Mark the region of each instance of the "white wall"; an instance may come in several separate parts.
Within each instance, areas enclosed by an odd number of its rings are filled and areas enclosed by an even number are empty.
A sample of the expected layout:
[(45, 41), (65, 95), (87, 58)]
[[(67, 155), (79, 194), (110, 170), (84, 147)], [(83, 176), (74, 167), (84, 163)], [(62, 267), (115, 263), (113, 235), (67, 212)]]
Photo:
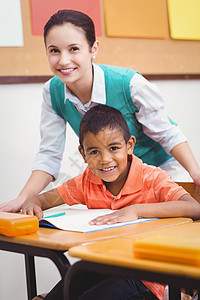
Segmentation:
[[(42, 84), (28, 84), (20, 85), (0, 85), (0, 135), (1, 139), (0, 156), (0, 163), (1, 171), (0, 175), (1, 189), (1, 195), (0, 202), (4, 202), (9, 200), (15, 198), (23, 186), (30, 173), (33, 159), (38, 147), (40, 138), (39, 133), (40, 108), (42, 99)], [(198, 130), (200, 126), (199, 116), (200, 106), (200, 80), (196, 80), (182, 81), (176, 80), (174, 81), (155, 81), (165, 99), (166, 105), (166, 111), (173, 120), (177, 122), (188, 139), (191, 147), (199, 163), (200, 163), (200, 143)], [(19, 254), (14, 254), (0, 251), (0, 263), (1, 267), (0, 276), (0, 299), (18, 299), (23, 300), (27, 299), (23, 256)], [(65, 153), (60, 176), (58, 183), (65, 177), (74, 176), (82, 171), (83, 167), (82, 160), (77, 151), (78, 141), (70, 129), (68, 133), (68, 141), (70, 138), (70, 146)], [(42, 293), (50, 289), (57, 281), (60, 277), (58, 272), (53, 263), (46, 259), (42, 258), (36, 258), (38, 282), (38, 292)], [(63, 175), (67, 172), (67, 176)]]

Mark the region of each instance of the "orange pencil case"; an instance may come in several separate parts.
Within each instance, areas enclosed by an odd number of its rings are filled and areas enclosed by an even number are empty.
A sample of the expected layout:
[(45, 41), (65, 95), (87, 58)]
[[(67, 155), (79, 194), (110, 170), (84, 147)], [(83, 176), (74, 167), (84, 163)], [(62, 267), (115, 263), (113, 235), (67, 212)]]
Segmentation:
[(0, 212), (0, 234), (12, 237), (21, 235), (34, 233), (38, 231), (39, 227), (39, 222), (37, 217), (36, 216), (26, 215), (18, 213), (14, 213)]
[(178, 237), (177, 236), (163, 235), (159, 235), (134, 241), (134, 257), (140, 259), (159, 261), (173, 263), (195, 266), (200, 267), (200, 241), (197, 235), (197, 239), (184, 236), (184, 232), (183, 235)]

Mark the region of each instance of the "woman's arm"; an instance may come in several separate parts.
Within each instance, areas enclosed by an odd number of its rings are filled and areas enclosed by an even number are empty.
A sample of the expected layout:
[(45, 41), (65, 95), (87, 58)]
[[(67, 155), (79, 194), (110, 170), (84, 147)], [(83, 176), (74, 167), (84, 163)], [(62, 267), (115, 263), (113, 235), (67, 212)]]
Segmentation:
[(38, 170), (42, 170), (52, 175), (56, 179), (58, 175), (60, 168), (63, 154), (65, 146), (66, 134), (66, 120), (58, 115), (54, 110), (51, 103), (51, 98), (49, 88), (50, 81), (45, 83), (43, 91), (43, 98), (41, 115), (40, 128), (40, 132), (41, 138), (39, 150), (36, 156), (32, 167), (32, 171)]
[(136, 118), (143, 128), (144, 133), (152, 139), (160, 144), (165, 150), (169, 154), (172, 149), (177, 145), (188, 140), (184, 136), (179, 127), (171, 123), (165, 111), (165, 105), (164, 100), (160, 92), (155, 84), (151, 83), (141, 76), (137, 74), (135, 74), (132, 79), (130, 85), (131, 94), (133, 102), (137, 107), (139, 111), (135, 114)]
[(187, 142), (185, 142), (179, 144), (172, 149), (170, 153), (188, 172), (194, 181), (197, 185), (200, 185), (200, 168)]
[(6, 203), (0, 204), (0, 211), (12, 212), (16, 212), (20, 210), (25, 200), (34, 195), (36, 195), (42, 191), (53, 179), (57, 178), (59, 171), (60, 167), (65, 144), (66, 130), (66, 121), (58, 115), (53, 109), (51, 103), (49, 88), (50, 81), (45, 83), (43, 91), (43, 98), (41, 119), (40, 126), (41, 140), (40, 145), (40, 149), (35, 158), (32, 169), (33, 171), (27, 182), (17, 198)]
[(157, 87), (153, 84), (149, 82), (143, 77), (137, 74), (135, 74), (132, 79), (130, 86), (131, 94), (133, 101), (138, 108), (139, 111), (135, 114), (138, 121), (142, 124), (143, 128), (145, 134), (157, 142), (160, 143), (167, 153), (172, 155), (189, 173), (192, 178), (197, 185), (200, 185), (200, 168), (196, 161), (192, 152), (188, 144), (186, 139), (183, 134), (180, 130), (178, 126), (173, 125), (170, 121), (164, 110), (164, 102), (162, 97)]
[(11, 212), (15, 212), (19, 211), (22, 207), (22, 204), (29, 198), (39, 194), (53, 179), (53, 176), (45, 172), (41, 171), (33, 171), (27, 182), (17, 198), (8, 202), (4, 203), (0, 205), (0, 211)]

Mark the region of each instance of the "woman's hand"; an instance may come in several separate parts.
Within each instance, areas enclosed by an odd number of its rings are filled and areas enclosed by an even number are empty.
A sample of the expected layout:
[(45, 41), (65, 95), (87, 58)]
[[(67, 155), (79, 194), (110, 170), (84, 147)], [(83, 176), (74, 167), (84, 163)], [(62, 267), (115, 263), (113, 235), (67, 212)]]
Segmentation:
[(23, 201), (19, 200), (21, 199), (16, 198), (16, 199), (0, 204), (0, 211), (5, 212), (9, 212), (14, 213), (20, 211), (22, 206)]
[(177, 145), (171, 150), (170, 154), (186, 169), (192, 178), (196, 185), (200, 186), (200, 167), (197, 162), (194, 156), (190, 147), (187, 142), (184, 142)]
[(190, 177), (191, 176), (193, 180), (196, 185), (200, 186), (200, 167), (196, 167), (198, 168), (193, 168), (190, 173)]

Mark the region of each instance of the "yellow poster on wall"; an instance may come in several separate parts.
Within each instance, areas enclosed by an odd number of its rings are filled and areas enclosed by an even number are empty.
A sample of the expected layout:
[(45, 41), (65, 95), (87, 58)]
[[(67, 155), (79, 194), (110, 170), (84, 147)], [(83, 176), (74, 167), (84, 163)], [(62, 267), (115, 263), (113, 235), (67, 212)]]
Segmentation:
[(183, 39), (188, 40), (186, 39), (195, 40), (200, 40), (200, 0), (168, 0), (169, 19), (170, 27), (170, 34), (173, 39)]

